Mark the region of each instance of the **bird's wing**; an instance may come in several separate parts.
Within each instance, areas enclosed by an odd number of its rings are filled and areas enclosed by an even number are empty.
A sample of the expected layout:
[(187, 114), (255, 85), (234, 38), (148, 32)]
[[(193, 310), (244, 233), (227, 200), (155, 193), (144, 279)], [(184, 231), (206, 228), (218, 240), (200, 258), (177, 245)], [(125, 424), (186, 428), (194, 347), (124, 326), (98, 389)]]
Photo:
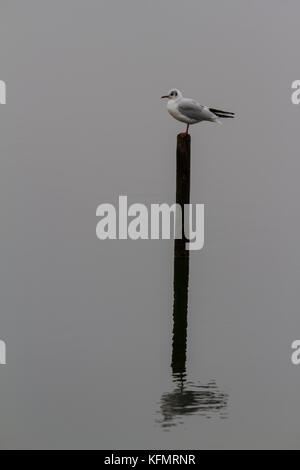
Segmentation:
[(192, 99), (184, 98), (179, 102), (178, 108), (179, 112), (190, 119), (192, 119), (199, 120), (203, 118), (203, 113), (205, 109), (205, 107), (201, 105), (196, 101)]

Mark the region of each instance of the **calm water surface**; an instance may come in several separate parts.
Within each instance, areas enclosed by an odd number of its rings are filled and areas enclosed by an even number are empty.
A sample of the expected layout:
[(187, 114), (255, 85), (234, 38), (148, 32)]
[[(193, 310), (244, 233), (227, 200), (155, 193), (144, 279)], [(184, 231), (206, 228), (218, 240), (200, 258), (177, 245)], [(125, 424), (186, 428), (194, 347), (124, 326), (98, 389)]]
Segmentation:
[[(300, 448), (299, 405), (300, 369), (290, 363), (291, 343), (300, 337), (299, 292), (300, 266), (299, 107), (291, 105), (291, 81), (298, 79), (300, 2), (263, 1), (222, 0), (145, 2), (138, 0), (119, 1), (71, 0), (45, 2), (1, 1), (0, 32), (1, 80), (7, 81), (7, 105), (0, 105), (0, 143), (1, 297), (0, 338), (7, 342), (8, 365), (0, 368), (0, 448), (14, 448), (207, 449), (215, 448)], [(205, 204), (205, 249), (190, 254), (189, 263), (174, 263), (173, 243), (168, 241), (99, 241), (96, 237), (96, 206), (106, 202), (116, 204), (120, 195), (127, 195), (130, 203), (173, 203), (175, 194), (176, 136), (184, 128), (170, 117), (159, 97), (175, 86), (207, 105), (236, 112), (238, 118), (221, 126), (205, 124), (191, 128), (192, 144), (191, 202)]]

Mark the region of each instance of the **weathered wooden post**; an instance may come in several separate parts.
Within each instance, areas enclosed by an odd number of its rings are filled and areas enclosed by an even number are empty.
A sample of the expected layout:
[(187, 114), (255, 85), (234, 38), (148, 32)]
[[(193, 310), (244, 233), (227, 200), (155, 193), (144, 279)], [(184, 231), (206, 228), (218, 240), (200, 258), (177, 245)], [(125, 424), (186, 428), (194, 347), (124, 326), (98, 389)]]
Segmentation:
[(187, 240), (184, 234), (184, 205), (190, 203), (190, 180), (191, 158), (190, 154), (191, 150), (191, 138), (189, 134), (179, 134), (177, 137), (176, 166), (176, 204), (181, 205), (182, 218), (181, 223), (182, 239), (175, 239), (175, 257), (188, 257), (189, 253), (185, 248)]
[(171, 362), (173, 374), (179, 376), (184, 376), (186, 368), (187, 321), (188, 305), (189, 262), (189, 252), (186, 248), (187, 240), (184, 233), (184, 205), (190, 203), (190, 177), (191, 159), (190, 155), (191, 145), (191, 140), (190, 135), (179, 134), (177, 137), (177, 148), (176, 157), (177, 161), (176, 170), (176, 203), (181, 206), (181, 221), (182, 239), (175, 239), (174, 260), (174, 293), (173, 318), (172, 364)]

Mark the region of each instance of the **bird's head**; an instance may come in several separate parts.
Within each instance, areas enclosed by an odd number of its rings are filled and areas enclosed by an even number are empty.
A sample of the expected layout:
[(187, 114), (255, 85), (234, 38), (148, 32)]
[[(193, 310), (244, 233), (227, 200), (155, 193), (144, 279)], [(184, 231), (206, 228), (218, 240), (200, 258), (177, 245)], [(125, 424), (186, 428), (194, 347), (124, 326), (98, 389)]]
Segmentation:
[(182, 97), (182, 93), (177, 89), (171, 89), (168, 93), (167, 95), (164, 95), (160, 98), (168, 98), (170, 100), (175, 100)]

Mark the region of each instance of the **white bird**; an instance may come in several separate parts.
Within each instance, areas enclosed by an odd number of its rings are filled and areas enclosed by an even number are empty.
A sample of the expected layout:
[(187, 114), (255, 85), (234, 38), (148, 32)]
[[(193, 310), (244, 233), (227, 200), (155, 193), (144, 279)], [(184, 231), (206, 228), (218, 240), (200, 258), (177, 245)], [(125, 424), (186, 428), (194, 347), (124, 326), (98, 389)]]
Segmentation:
[(177, 89), (173, 89), (168, 92), (168, 94), (161, 97), (162, 98), (168, 98), (167, 109), (172, 116), (179, 121), (187, 123), (187, 127), (186, 131), (183, 135), (188, 135), (189, 125), (204, 121), (216, 122), (221, 123), (218, 118), (234, 118), (236, 114), (220, 110), (201, 105), (197, 101), (193, 99), (188, 98), (184, 98), (181, 92)]

